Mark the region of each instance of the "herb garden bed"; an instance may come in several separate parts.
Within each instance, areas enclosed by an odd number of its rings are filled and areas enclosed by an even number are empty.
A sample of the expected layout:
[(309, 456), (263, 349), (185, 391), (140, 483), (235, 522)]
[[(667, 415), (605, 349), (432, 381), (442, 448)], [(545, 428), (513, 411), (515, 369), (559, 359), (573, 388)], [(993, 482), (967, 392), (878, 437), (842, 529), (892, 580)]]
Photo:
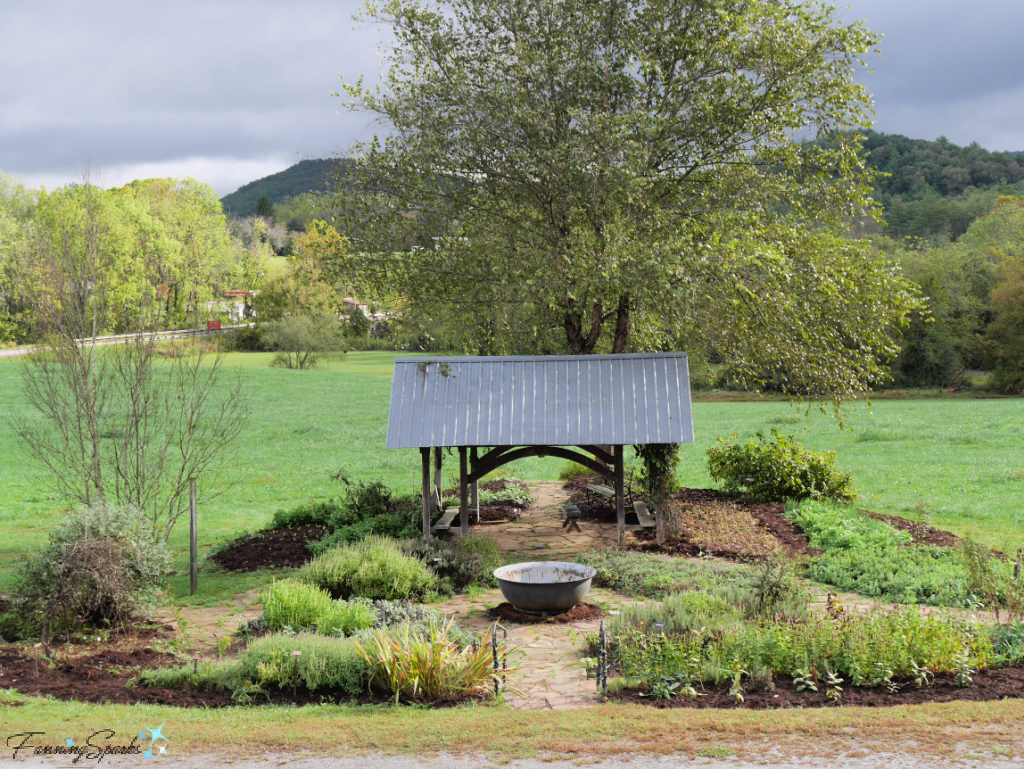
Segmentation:
[(917, 687), (912, 679), (894, 679), (900, 690), (892, 694), (885, 686), (867, 687), (844, 686), (838, 703), (827, 696), (825, 684), (819, 685), (819, 691), (797, 691), (792, 678), (780, 677), (774, 681), (774, 689), (745, 693), (742, 701), (729, 694), (730, 685), (726, 683), (697, 689), (701, 696), (695, 698), (675, 696), (667, 699), (659, 699), (636, 692), (623, 692), (610, 697), (623, 703), (639, 704), (659, 708), (773, 709), (848, 706), (871, 707), (885, 707), (959, 701), (987, 701), (1024, 697), (1024, 665), (976, 672), (970, 687), (963, 688), (956, 685), (953, 674), (938, 674), (930, 686)]
[[(181, 663), (174, 655), (142, 649), (131, 652), (107, 651), (78, 656), (50, 667), (48, 659), (40, 658), (38, 679), (33, 658), (11, 648), (0, 652), (0, 687), (12, 688), (25, 695), (46, 696), (65, 701), (123, 704), (155, 704), (191, 708), (219, 708), (247, 704), (318, 705), (326, 701), (371, 705), (394, 704), (395, 698), (382, 694), (355, 697), (341, 690), (318, 689), (315, 693), (299, 687), (294, 693), (290, 689), (270, 688), (251, 702), (234, 699), (231, 693), (183, 688), (163, 688), (127, 685), (142, 670)], [(429, 701), (431, 707), (451, 707), (482, 698), (475, 694)], [(413, 703), (407, 698), (399, 698), (401, 704)]]

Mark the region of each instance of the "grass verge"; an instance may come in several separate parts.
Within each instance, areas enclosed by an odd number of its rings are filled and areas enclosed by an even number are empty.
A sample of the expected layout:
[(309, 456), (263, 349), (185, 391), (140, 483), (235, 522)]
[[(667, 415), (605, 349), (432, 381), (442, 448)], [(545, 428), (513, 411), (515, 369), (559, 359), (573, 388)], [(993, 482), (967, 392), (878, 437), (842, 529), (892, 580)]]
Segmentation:
[[(698, 711), (682, 709), (653, 712), (647, 707), (610, 704), (599, 707), (566, 711), (523, 712), (500, 706), (471, 706), (447, 710), (340, 706), (274, 707), (187, 710), (161, 706), (86, 705), (41, 699), (4, 696), (0, 700), (7, 735), (29, 731), (45, 731), (51, 744), (71, 734), (83, 735), (99, 729), (111, 729), (124, 736), (162, 724), (172, 756), (216, 751), (244, 757), (279, 751), (311, 751), (315, 753), (383, 752), (388, 754), (479, 753), (508, 758), (539, 756), (600, 757), (621, 753), (699, 756), (700, 751), (731, 747), (742, 758), (757, 758), (769, 744), (783, 754), (833, 756), (836, 752), (858, 750), (877, 752), (895, 751), (950, 757), (966, 751), (1019, 751), (1024, 741), (1024, 701), (964, 702), (893, 708), (852, 708), (764, 711)], [(4, 705), (14, 700), (25, 701), (21, 707)]]

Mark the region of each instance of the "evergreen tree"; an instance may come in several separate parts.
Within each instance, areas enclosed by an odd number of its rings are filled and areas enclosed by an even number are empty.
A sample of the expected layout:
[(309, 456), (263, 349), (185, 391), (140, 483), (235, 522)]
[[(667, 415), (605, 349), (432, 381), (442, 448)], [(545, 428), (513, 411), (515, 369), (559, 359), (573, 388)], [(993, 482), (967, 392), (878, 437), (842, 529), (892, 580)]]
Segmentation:
[(257, 203), (254, 212), (255, 216), (261, 217), (273, 223), (275, 216), (275, 206), (268, 196), (265, 194), (260, 197)]

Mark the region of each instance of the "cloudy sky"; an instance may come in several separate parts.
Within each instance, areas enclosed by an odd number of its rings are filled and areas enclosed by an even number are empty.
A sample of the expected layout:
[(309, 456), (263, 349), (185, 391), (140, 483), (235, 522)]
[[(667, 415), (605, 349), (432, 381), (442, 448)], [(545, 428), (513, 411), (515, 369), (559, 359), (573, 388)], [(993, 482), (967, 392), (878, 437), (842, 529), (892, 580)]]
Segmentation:
[[(94, 3), (35, 0), (29, 3), (0, 2), (0, 106), (0, 168), (31, 186), (53, 187), (77, 179), (86, 167), (94, 180), (108, 187), (152, 176), (192, 176), (212, 184), (222, 196), (251, 180), (285, 169), (302, 157), (323, 157), (373, 133), (375, 126), (364, 116), (337, 112), (338, 78), (375, 77), (380, 70), (375, 48), (382, 31), (355, 24), (350, 17), (359, 3), (351, 1), (185, 0), (156, 4), (110, 0)], [(842, 0), (844, 19), (863, 19), (884, 37), (881, 56), (873, 56), (863, 79), (876, 98), (877, 130), (931, 139), (944, 135), (959, 145), (975, 141), (992, 150), (1024, 150), (1024, 1), (1010, 0)]]

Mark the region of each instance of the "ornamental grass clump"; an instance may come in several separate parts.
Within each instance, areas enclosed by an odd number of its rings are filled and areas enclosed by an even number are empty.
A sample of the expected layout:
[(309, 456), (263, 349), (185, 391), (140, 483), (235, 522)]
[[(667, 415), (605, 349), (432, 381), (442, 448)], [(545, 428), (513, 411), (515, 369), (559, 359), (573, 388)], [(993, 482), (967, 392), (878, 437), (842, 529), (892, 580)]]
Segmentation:
[(436, 588), (436, 576), (419, 560), (404, 554), (396, 541), (376, 536), (370, 536), (363, 540), (330, 549), (318, 556), (305, 567), (302, 573), (303, 579), (329, 592), (332, 597), (345, 599), (355, 596), (372, 599), (419, 599)]
[[(412, 629), (408, 624), (389, 630), (377, 630), (355, 643), (371, 671), (371, 686), (389, 692), (396, 702), (402, 697), (413, 700), (434, 700), (471, 695), (483, 695), (493, 688), (496, 678), (493, 668), (493, 653), (490, 643), (461, 645), (456, 638), (454, 621), (431, 622), (425, 632)], [(503, 659), (509, 651), (505, 643), (498, 646), (499, 659)]]
[(294, 580), (287, 579), (274, 582), (262, 591), (261, 598), (263, 605), (263, 619), (265, 627), (270, 630), (277, 631), (287, 628), (298, 630), (316, 625), (319, 619), (331, 610), (333, 602), (329, 594), (317, 586)]
[(201, 661), (180, 666), (141, 670), (136, 678), (129, 682), (129, 686), (139, 685), (154, 688), (190, 689), (200, 691), (211, 691), (233, 693), (242, 683), (242, 665), (237, 659), (229, 660)]

